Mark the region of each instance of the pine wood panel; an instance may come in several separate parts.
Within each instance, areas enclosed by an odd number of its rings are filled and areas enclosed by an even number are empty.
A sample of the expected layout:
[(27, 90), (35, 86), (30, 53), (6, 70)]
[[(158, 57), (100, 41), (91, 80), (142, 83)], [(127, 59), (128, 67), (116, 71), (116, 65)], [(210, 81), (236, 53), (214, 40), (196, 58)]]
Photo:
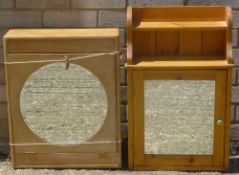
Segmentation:
[(227, 62), (228, 61), (152, 61), (144, 60), (146, 61), (141, 61), (137, 64), (133, 65), (127, 65), (127, 69), (142, 70), (152, 70), (169, 69), (173, 69), (171, 68), (180, 69), (209, 69), (213, 68), (218, 69), (229, 69), (233, 67), (233, 64), (228, 65)]
[(89, 39), (94, 38), (92, 39), (103, 38), (117, 38), (119, 34), (119, 31), (118, 31), (113, 28), (107, 28), (103, 29), (80, 29), (82, 30), (76, 29), (16, 29), (8, 31), (4, 37), (4, 38), (11, 39), (37, 39), (35, 38), (42, 39), (47, 39), (52, 38), (57, 39), (61, 38), (62, 39), (66, 38), (79, 39)]
[(201, 53), (201, 47), (202, 43), (201, 36), (202, 34), (200, 30), (198, 31), (186, 30), (188, 31), (180, 31), (180, 54), (187, 55), (200, 55)]
[[(224, 166), (225, 168), (224, 160), (225, 152), (224, 148), (227, 143), (225, 141), (225, 131), (226, 133), (225, 122), (227, 117), (225, 112), (226, 110), (226, 83), (227, 85), (226, 71), (217, 71), (216, 76), (216, 90), (215, 109), (215, 120), (214, 133), (215, 131), (214, 140), (214, 152), (215, 156), (213, 162), (215, 167), (216, 166)], [(223, 122), (222, 126), (220, 126), (216, 123), (220, 120), (224, 121)]]
[(191, 22), (185, 21), (176, 21), (172, 23), (166, 22), (145, 22), (143, 21), (136, 25), (133, 30), (151, 30), (158, 29), (158, 26), (160, 26), (160, 29), (158, 30), (162, 30), (169, 29), (167, 30), (181, 29), (179, 30), (186, 29), (221, 29), (221, 30), (226, 28), (227, 27), (227, 23), (224, 21), (189, 21)]
[(205, 7), (207, 6), (201, 7), (195, 7), (191, 6), (193, 7), (159, 7), (137, 8), (133, 8), (133, 20), (136, 21), (187, 21), (224, 21), (225, 13), (225, 8), (223, 7)]
[[(6, 76), (8, 96), (10, 143), (12, 144), (11, 149), (11, 160), (15, 168), (82, 168), (116, 168), (121, 167), (121, 150), (120, 115), (120, 91), (119, 54), (116, 54), (72, 61), (69, 63), (79, 64), (92, 72), (101, 82), (107, 94), (108, 105), (107, 116), (101, 129), (92, 137), (87, 141), (93, 144), (82, 144), (71, 146), (58, 146), (47, 143), (32, 132), (26, 125), (21, 115), (20, 107), (20, 95), (23, 84), (33, 72), (48, 63), (11, 64), (6, 64)], [(119, 51), (119, 46), (118, 29), (104, 30), (82, 30), (82, 39), (79, 34), (81, 30), (65, 31), (64, 29), (63, 35), (57, 34), (51, 39), (47, 39), (49, 35), (55, 32), (59, 32), (62, 30), (49, 30), (42, 32), (33, 30), (29, 30), (30, 35), (24, 38), (28, 30), (17, 30), (16, 32), (9, 32), (5, 38), (5, 61), (10, 62), (40, 60), (50, 59), (55, 60), (64, 59), (66, 54), (71, 58), (79, 56), (86, 55), (93, 53)], [(17, 45), (20, 43), (25, 45)]]
[(225, 51), (225, 30), (221, 31), (217, 30), (213, 31), (203, 31), (202, 51), (204, 53), (202, 54), (212, 55), (216, 54), (217, 55), (224, 55)]
[(228, 62), (233, 63), (232, 54), (232, 11), (230, 7), (226, 7), (226, 19), (228, 23), (228, 29), (226, 31), (226, 36), (225, 41), (226, 39), (225, 55), (228, 61)]
[(156, 34), (155, 44), (156, 46), (156, 55), (176, 55), (179, 51), (179, 31), (157, 31)]
[(134, 117), (133, 110), (134, 112), (133, 103), (134, 92), (133, 81), (133, 75), (132, 71), (127, 71), (127, 91), (128, 113), (128, 151), (128, 165), (130, 169), (132, 169), (134, 165), (134, 138), (134, 130), (133, 132), (134, 126), (134, 120), (133, 115)]
[[(14, 29), (16, 30), (11, 30), (4, 36), (4, 40), (6, 40), (5, 45), (7, 48), (7, 53), (39, 53), (81, 53), (104, 52), (108, 52), (115, 51), (119, 45), (119, 40), (116, 36), (120, 35), (118, 30), (112, 29), (78, 29), (23, 29)], [(63, 40), (65, 44), (62, 44)], [(94, 42), (91, 41), (94, 39)]]
[(79, 164), (81, 164), (82, 168), (108, 168), (109, 166), (113, 168), (119, 168), (118, 164), (117, 153), (103, 153), (99, 154), (95, 153), (67, 153), (69, 154), (63, 153), (48, 153), (44, 154), (32, 153), (18, 153), (16, 154), (15, 167), (18, 168), (26, 168), (24, 167), (33, 168), (79, 168)]
[[(153, 31), (141, 31), (139, 32), (135, 32), (133, 35), (133, 41), (134, 45), (133, 50), (134, 56), (137, 55), (154, 55), (155, 53), (155, 32)], [(148, 43), (146, 46), (145, 43)]]
[(127, 62), (128, 64), (132, 64), (133, 54), (133, 41), (132, 26), (132, 7), (128, 7), (127, 10)]
[(143, 139), (138, 139), (144, 137), (143, 133), (144, 129), (144, 115), (143, 117), (144, 112), (143, 108), (144, 104), (143, 95), (143, 80), (142, 82), (143, 76), (143, 72), (139, 71), (140, 72), (134, 72), (133, 75), (133, 86), (134, 90), (133, 107), (135, 109), (134, 112), (134, 119), (133, 117), (134, 123), (133, 131), (134, 133), (134, 142), (133, 144), (135, 152), (134, 153), (134, 166), (137, 166), (144, 165), (144, 158), (142, 155), (144, 151), (144, 143)]

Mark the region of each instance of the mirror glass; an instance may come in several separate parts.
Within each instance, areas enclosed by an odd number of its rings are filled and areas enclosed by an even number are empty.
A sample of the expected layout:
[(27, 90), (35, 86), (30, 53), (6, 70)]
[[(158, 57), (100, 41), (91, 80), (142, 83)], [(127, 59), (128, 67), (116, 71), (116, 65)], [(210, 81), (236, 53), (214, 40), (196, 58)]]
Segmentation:
[(107, 107), (108, 105), (106, 92), (102, 84), (94, 74), (82, 66), (75, 64), (70, 64), (69, 70), (65, 70), (65, 63), (58, 62), (49, 64), (42, 67), (37, 70), (29, 76), (22, 89), (20, 99), (20, 108), (23, 119), (31, 131), (36, 135), (47, 142), (54, 144), (80, 144), (87, 141), (99, 131), (103, 124), (107, 114)]
[(145, 154), (179, 155), (213, 155), (214, 127), (214, 116), (215, 94), (215, 80), (145, 80), (144, 83), (144, 149)]

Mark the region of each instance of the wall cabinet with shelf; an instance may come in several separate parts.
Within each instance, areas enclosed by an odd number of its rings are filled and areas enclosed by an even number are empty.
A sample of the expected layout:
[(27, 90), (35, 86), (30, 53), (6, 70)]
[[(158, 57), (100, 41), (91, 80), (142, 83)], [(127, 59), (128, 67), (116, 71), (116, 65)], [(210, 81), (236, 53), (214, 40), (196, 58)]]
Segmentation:
[(127, 48), (127, 61), (126, 65), (127, 73), (128, 91), (129, 135), (128, 139), (129, 155), (129, 169), (144, 170), (224, 170), (228, 168), (229, 162), (230, 118), (231, 72), (233, 65), (232, 57), (231, 34), (231, 9), (228, 7), (159, 7), (135, 8), (129, 7), (127, 11), (127, 21), (128, 33)]

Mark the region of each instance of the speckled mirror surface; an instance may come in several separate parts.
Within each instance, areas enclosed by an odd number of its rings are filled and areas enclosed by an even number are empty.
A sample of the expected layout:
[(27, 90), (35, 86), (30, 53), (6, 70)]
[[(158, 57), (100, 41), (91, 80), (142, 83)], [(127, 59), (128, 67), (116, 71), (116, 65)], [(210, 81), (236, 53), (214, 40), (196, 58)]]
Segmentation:
[(65, 70), (65, 63), (52, 63), (38, 69), (29, 76), (22, 89), (20, 99), (20, 108), (23, 119), (31, 131), (39, 137), (47, 142), (54, 144), (80, 144), (85, 142), (92, 137), (99, 131), (103, 124), (107, 114), (107, 109), (108, 105), (106, 92), (103, 86), (97, 77), (87, 69), (76, 64), (70, 64), (69, 70)]
[(215, 84), (214, 80), (145, 80), (144, 83), (144, 134), (144, 153), (147, 154), (170, 155), (213, 155), (214, 129)]

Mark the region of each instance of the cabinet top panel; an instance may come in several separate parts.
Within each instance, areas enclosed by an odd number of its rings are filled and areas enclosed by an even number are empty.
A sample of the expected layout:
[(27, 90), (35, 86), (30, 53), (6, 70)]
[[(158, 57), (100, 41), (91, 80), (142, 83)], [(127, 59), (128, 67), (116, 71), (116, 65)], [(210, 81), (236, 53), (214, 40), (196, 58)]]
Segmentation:
[(119, 29), (108, 28), (110, 29), (19, 29), (9, 30), (7, 34), (4, 37), (4, 39), (6, 54), (24, 54), (37, 53), (41, 54), (50, 53), (48, 54), (55, 53), (90, 53), (95, 52), (93, 53), (104, 52), (110, 52), (118, 50), (119, 46)]
[(108, 38), (117, 37), (119, 34), (119, 30), (115, 28), (109, 28), (107, 29), (15, 29), (9, 30), (5, 36), (4, 35), (5, 39), (11, 39), (18, 38), (25, 39), (23, 38), (29, 39), (33, 39), (37, 38), (41, 39), (48, 38)]

